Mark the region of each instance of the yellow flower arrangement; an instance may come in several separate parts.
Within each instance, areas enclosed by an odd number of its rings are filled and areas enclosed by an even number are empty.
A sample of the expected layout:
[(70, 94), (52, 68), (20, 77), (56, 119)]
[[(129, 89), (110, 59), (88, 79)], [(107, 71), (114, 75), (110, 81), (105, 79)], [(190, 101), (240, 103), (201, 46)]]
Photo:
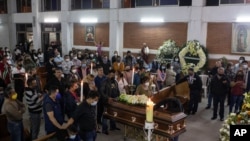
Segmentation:
[(241, 124), (250, 124), (250, 92), (244, 94), (244, 103), (243, 103), (241, 111), (238, 115), (234, 113), (231, 113), (227, 118), (222, 125), (222, 128), (220, 130), (220, 140), (223, 141), (229, 141), (230, 139), (230, 125)]
[[(181, 63), (182, 71), (185, 74), (187, 74), (188, 70), (190, 67), (194, 68), (195, 73), (196, 72), (200, 70), (206, 63), (207, 59), (206, 54), (204, 50), (205, 50), (200, 44), (198, 41), (192, 40), (194, 41), (188, 41), (186, 45), (179, 53), (180, 63)], [(186, 61), (187, 59), (185, 58), (190, 58), (192, 60), (198, 60), (198, 62), (191, 62), (193, 61), (188, 62)]]

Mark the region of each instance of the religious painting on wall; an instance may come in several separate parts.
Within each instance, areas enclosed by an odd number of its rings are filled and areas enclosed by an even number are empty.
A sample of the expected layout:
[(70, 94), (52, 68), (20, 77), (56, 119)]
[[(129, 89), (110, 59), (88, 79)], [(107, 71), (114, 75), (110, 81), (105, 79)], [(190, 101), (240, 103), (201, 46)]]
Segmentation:
[(233, 27), (232, 32), (232, 43), (231, 52), (234, 53), (249, 53), (250, 51), (250, 24), (248, 23), (234, 23), (232, 27)]
[(95, 38), (95, 26), (91, 25), (89, 25), (85, 27), (85, 42), (94, 42)]

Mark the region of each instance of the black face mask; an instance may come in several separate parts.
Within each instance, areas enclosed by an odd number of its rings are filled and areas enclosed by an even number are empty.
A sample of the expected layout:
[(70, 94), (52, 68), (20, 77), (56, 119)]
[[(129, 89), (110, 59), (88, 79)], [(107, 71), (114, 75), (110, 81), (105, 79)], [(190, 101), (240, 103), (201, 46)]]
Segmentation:
[(223, 76), (223, 74), (218, 74), (219, 76)]
[(111, 77), (111, 79), (110, 77), (111, 81), (115, 81), (115, 77)]
[(22, 64), (18, 64), (19, 67), (22, 67), (24, 65)]

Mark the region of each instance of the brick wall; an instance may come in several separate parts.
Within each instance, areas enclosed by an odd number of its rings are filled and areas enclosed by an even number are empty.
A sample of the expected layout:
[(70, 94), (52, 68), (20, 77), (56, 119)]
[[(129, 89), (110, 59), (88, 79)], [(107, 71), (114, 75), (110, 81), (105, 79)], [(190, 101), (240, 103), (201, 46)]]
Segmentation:
[(152, 25), (152, 24), (132, 23), (124, 23), (124, 48), (140, 48), (142, 47), (142, 43), (146, 42), (150, 49), (157, 49), (161, 46), (164, 41), (168, 39), (172, 39), (176, 41), (177, 45), (181, 45), (186, 42), (187, 38), (187, 32), (188, 24), (186, 23), (164, 23), (156, 24)]
[(231, 49), (232, 31), (232, 23), (208, 23), (207, 30), (207, 49), (210, 54), (231, 54)]
[[(86, 25), (79, 23), (74, 23), (73, 28), (73, 33), (74, 39), (73, 43), (74, 45), (89, 46), (95, 46), (94, 43), (90, 42), (85, 42), (85, 27)], [(97, 42), (102, 41), (104, 42), (104, 46), (109, 46), (109, 23), (98, 23), (100, 24), (95, 24), (95, 39)]]

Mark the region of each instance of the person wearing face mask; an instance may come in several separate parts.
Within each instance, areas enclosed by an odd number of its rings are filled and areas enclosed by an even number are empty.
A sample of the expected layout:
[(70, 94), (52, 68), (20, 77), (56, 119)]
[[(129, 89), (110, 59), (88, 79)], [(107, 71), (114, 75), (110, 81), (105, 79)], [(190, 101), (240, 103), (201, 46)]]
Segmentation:
[(62, 68), (62, 63), (64, 60), (61, 56), (59, 52), (55, 52), (54, 62), (57, 64), (57, 67)]
[(72, 65), (70, 69), (70, 74), (69, 72), (68, 79), (69, 81), (74, 80), (78, 81), (79, 83), (81, 80), (81, 78), (79, 74), (76, 66)]
[(90, 91), (87, 96), (83, 101), (77, 108), (73, 115), (68, 121), (67, 123), (63, 125), (63, 128), (66, 129), (71, 125), (73, 124), (77, 124), (79, 127), (79, 131), (78, 133), (80, 137), (83, 141), (95, 141), (97, 136), (96, 129), (97, 129), (96, 112), (96, 106), (100, 97), (98, 92), (96, 91)]
[(149, 84), (150, 78), (148, 76), (144, 76), (141, 80), (141, 84), (136, 88), (135, 94), (138, 95), (142, 95), (143, 94), (149, 97), (153, 96), (152, 95), (152, 92), (150, 88), (150, 82)]
[(46, 66), (47, 76), (47, 80), (50, 80), (48, 79), (53, 77), (53, 72), (57, 66), (55, 62), (54, 61), (54, 57), (52, 56), (51, 55), (47, 64), (46, 62), (45, 68)]
[(157, 71), (157, 83), (160, 91), (164, 86), (164, 83), (166, 79), (166, 64), (162, 63)]
[(181, 77), (180, 74), (181, 76), (181, 67), (180, 62), (178, 56), (176, 56), (173, 58), (172, 67), (173, 65), (173, 69), (176, 74), (176, 81), (179, 81)]
[[(229, 62), (227, 65), (226, 69), (225, 70), (225, 74), (227, 77), (229, 81), (229, 82), (233, 81), (235, 77), (235, 73), (233, 71), (234, 67), (232, 62)], [(230, 86), (228, 91), (227, 98), (227, 105), (230, 105), (231, 99), (231, 88)]]
[(12, 74), (14, 81), (15, 90), (18, 94), (18, 99), (19, 101), (23, 101), (23, 94), (25, 86), (25, 70), (23, 66), (23, 60), (18, 60), (15, 68), (14, 66), (12, 70)]
[(218, 105), (220, 105), (220, 109), (219, 113), (220, 119), (222, 122), (224, 119), (224, 104), (226, 96), (228, 92), (228, 90), (230, 83), (228, 79), (224, 73), (224, 68), (219, 66), (217, 74), (212, 78), (211, 83), (211, 93), (213, 96), (213, 115), (211, 119), (212, 120), (218, 119), (217, 118)]
[(10, 134), (11, 140), (12, 141), (24, 141), (24, 137), (23, 132), (24, 134), (23, 127), (23, 115), (25, 112), (25, 105), (17, 99), (17, 95), (18, 95), (15, 91), (13, 87), (7, 87), (5, 93), (5, 100), (2, 109), (2, 113), (6, 115), (7, 119), (7, 128)]
[[(118, 98), (120, 94), (120, 93), (117, 81), (115, 79), (115, 72), (114, 70), (110, 70), (108, 75), (107, 79), (102, 82), (101, 87), (100, 94), (101, 92), (101, 97), (103, 104), (102, 106), (104, 106), (108, 103), (112, 102), (113, 100)], [(107, 119), (106, 120), (103, 116), (102, 125), (102, 132), (107, 135), (109, 134), (108, 130)], [(110, 120), (110, 130), (120, 130), (120, 129), (116, 127), (116, 124), (114, 120)]]
[(132, 54), (130, 50), (126, 52), (128, 53), (124, 56), (124, 60), (123, 61), (126, 66), (130, 66), (131, 68), (136, 64), (136, 60), (134, 56)]
[(41, 120), (42, 106), (43, 99), (43, 95), (39, 94), (37, 88), (37, 83), (35, 78), (31, 77), (27, 80), (28, 87), (26, 88), (25, 89), (25, 98), (28, 105), (28, 109), (30, 117), (30, 122), (31, 124), (30, 129), (32, 140), (38, 139), (37, 138), (39, 134)]
[(108, 75), (109, 71), (111, 67), (111, 65), (110, 60), (109, 60), (107, 55), (104, 55), (102, 61), (100, 65), (103, 67), (104, 74), (107, 75)]
[(37, 67), (37, 64), (32, 60), (30, 55), (25, 55), (24, 59), (23, 64), (24, 69), (27, 70), (34, 67)]
[(166, 68), (166, 76), (165, 85), (168, 86), (173, 86), (171, 85), (175, 84), (176, 74), (173, 70), (172, 68), (171, 70), (171, 64), (169, 63), (167, 63)]
[(121, 94), (127, 94), (129, 92), (128, 87), (128, 83), (124, 77), (123, 78), (123, 73), (119, 71), (117, 71), (116, 77), (117, 75), (116, 80), (118, 84), (119, 90)]
[(244, 56), (240, 56), (239, 58), (239, 62), (234, 65), (234, 70), (232, 71), (236, 74), (239, 69), (241, 65), (245, 60), (245, 57)]
[(80, 67), (81, 65), (81, 61), (78, 59), (76, 54), (74, 54), (73, 57), (72, 61), (74, 66)]
[(97, 89), (95, 85), (94, 78), (95, 78), (94, 75), (90, 74), (88, 74), (83, 80), (83, 91), (84, 97), (87, 97), (87, 94), (91, 91), (97, 91)]
[[(44, 121), (45, 127), (45, 131), (47, 135), (57, 131), (59, 129), (63, 129), (62, 125), (64, 120), (64, 113), (63, 115), (61, 108), (62, 110), (61, 105), (59, 101), (56, 97), (57, 97), (59, 91), (57, 86), (51, 85), (48, 91), (48, 95), (47, 93), (45, 97), (44, 96), (43, 107)], [(57, 137), (53, 137), (51, 138), (55, 138)]]
[(113, 63), (112, 68), (116, 71), (122, 71), (120, 72), (124, 71), (125, 67), (124, 62), (121, 62), (121, 58), (119, 55), (116, 60), (117, 61)]
[(188, 75), (184, 76), (184, 78), (180, 79), (178, 83), (180, 83), (186, 81), (188, 82), (190, 91), (190, 96), (189, 105), (188, 109), (187, 114), (193, 114), (193, 115), (197, 112), (198, 108), (198, 105), (201, 97), (202, 85), (202, 81), (200, 77), (195, 73), (193, 68), (189, 68), (188, 71)]
[(62, 67), (63, 73), (65, 76), (65, 78), (67, 78), (70, 72), (71, 66), (74, 64), (72, 63), (74, 62), (70, 61), (70, 57), (67, 55), (64, 56), (64, 61), (62, 63)]
[(7, 59), (8, 61), (7, 57), (9, 57), (5, 55), (4, 57), (3, 55), (3, 58), (0, 62), (0, 70), (2, 74), (2, 76), (1, 76), (5, 83), (7, 85), (11, 83), (11, 66), (8, 64)]
[(113, 64), (113, 63), (117, 61), (118, 53), (117, 51), (114, 51), (114, 55), (112, 56), (111, 60), (112, 66)]
[(39, 47), (37, 56), (38, 58), (39, 66), (43, 66), (44, 64), (44, 55), (40, 48)]
[(80, 94), (75, 91), (79, 88), (78, 83), (77, 81), (73, 80), (69, 82), (69, 88), (65, 93), (64, 99), (65, 101), (65, 112), (68, 118), (71, 118), (73, 114), (76, 109), (77, 105), (77, 103), (80, 103), (80, 96), (79, 98)]
[(139, 54), (136, 59), (136, 62), (139, 66), (139, 68), (142, 68), (144, 64), (144, 60), (142, 58), (140, 54)]
[(81, 139), (78, 133), (77, 126), (73, 125), (70, 125), (67, 129), (68, 136), (66, 140), (67, 141), (81, 141)]
[(234, 106), (235, 106), (234, 111), (234, 113), (236, 113), (240, 112), (244, 97), (243, 94), (245, 90), (245, 86), (244, 75), (243, 71), (239, 70), (236, 75), (234, 79), (235, 80), (232, 80), (230, 84), (231, 88), (231, 101), (229, 111), (230, 114), (232, 111)]

